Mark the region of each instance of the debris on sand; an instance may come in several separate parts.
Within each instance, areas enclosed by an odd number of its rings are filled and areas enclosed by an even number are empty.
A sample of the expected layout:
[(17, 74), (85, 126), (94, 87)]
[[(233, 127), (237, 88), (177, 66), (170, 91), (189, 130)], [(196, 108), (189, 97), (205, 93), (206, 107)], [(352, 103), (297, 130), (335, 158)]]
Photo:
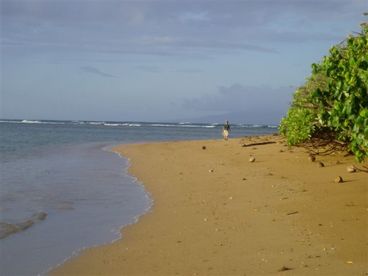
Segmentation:
[(356, 172), (357, 170), (354, 165), (351, 165), (346, 168), (347, 172), (352, 173)]
[(310, 154), (308, 157), (308, 160), (312, 162), (315, 162), (316, 158), (314, 155)]
[(286, 271), (294, 269), (286, 266), (284, 266), (278, 270), (279, 272)]
[(340, 183), (344, 182), (342, 177), (340, 176), (339, 176), (335, 178), (334, 182), (336, 183)]
[(300, 213), (297, 211), (293, 211), (295, 212), (290, 212), (286, 214), (288, 215), (292, 215)]

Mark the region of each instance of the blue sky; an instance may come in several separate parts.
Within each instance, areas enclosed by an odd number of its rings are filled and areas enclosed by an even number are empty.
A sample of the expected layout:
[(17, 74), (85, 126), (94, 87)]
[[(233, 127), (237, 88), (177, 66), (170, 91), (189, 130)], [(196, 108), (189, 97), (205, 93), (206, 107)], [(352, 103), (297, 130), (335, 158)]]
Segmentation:
[(251, 1), (213, 0), (180, 1), (176, 0), (147, 1), (79, 0), (10, 0), (1, 0), (1, 118), (42, 119), (62, 119), (136, 121), (222, 121), (226, 119), (246, 123), (264, 123), (277, 124), (286, 111), (293, 91), (304, 82), (310, 73), (310, 64), (319, 61), (333, 44), (341, 42), (349, 33), (360, 30), (359, 24), (364, 20), (363, 12), (368, 10), (368, 2), (364, 0), (292, 0), (288, 1), (266, 0)]

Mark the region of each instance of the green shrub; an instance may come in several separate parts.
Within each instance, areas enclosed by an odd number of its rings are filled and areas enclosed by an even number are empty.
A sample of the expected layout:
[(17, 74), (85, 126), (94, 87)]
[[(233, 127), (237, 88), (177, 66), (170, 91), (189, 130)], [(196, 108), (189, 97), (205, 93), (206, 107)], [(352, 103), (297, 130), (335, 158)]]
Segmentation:
[(293, 98), (293, 102), (286, 116), (282, 121), (280, 127), (280, 132), (286, 137), (289, 144), (294, 145), (302, 142), (324, 131), (334, 134), (334, 138), (347, 144), (349, 148), (355, 155), (358, 160), (361, 161), (368, 156), (368, 24), (362, 24), (362, 33), (355, 36), (349, 36), (344, 44), (336, 45), (331, 48), (328, 56), (324, 57), (321, 63), (317, 64), (312, 64), (312, 74), (304, 86), (300, 87), (295, 93)]
[(293, 145), (301, 143), (311, 138), (314, 131), (314, 126), (313, 122), (315, 118), (314, 114), (308, 109), (304, 108), (297, 108), (293, 107), (290, 108), (286, 117), (282, 119), (280, 127), (280, 133), (284, 135), (287, 139), (288, 145)]

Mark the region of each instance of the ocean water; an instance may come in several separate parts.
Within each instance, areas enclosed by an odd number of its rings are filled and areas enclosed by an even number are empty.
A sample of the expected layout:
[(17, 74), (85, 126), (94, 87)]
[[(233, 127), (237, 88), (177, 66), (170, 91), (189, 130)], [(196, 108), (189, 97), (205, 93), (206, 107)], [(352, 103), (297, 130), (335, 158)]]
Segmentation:
[[(221, 138), (221, 125), (215, 124), (121, 122), (4, 120), (0, 120), (0, 227), (18, 227), (23, 229), (0, 240), (0, 275), (46, 275), (49, 270), (86, 248), (114, 241), (119, 238), (121, 227), (133, 223), (151, 207), (153, 201), (134, 177), (127, 174), (128, 160), (110, 151), (111, 146), (123, 143), (134, 143), (157, 141)], [(231, 137), (235, 137), (274, 133), (278, 130), (275, 126), (238, 124), (232, 126)]]

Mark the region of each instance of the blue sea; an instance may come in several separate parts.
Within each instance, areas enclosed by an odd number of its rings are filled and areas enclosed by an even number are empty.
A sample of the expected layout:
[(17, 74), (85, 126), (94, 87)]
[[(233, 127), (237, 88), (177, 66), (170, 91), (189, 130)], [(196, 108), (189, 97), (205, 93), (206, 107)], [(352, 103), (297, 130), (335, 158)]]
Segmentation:
[[(111, 147), (118, 144), (158, 141), (205, 139), (221, 139), (222, 124), (166, 123), (81, 121), (22, 120), (0, 120), (0, 232), (17, 228), (16, 232), (0, 239), (0, 275), (46, 275), (48, 271), (86, 248), (112, 242), (121, 237), (120, 230), (123, 226), (136, 222), (139, 217), (150, 209), (153, 201), (145, 191), (143, 185), (126, 173), (129, 163), (127, 159), (110, 151)], [(232, 125), (231, 137), (277, 133), (277, 126), (241, 124)]]

